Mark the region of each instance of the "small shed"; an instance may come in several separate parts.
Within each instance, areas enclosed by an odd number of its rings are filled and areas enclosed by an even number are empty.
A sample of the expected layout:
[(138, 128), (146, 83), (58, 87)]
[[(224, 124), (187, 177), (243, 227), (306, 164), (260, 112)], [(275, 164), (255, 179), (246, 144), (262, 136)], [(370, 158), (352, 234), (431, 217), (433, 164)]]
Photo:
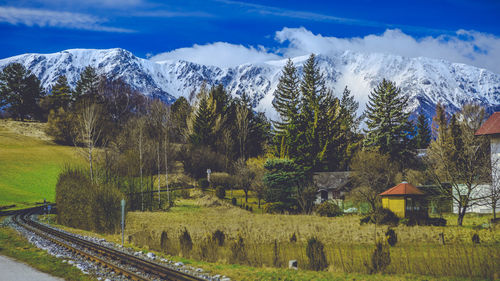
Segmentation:
[(421, 214), (425, 214), (427, 210), (426, 206), (425, 195), (421, 190), (405, 181), (379, 194), (382, 198), (382, 204), (383, 208), (389, 209), (395, 213), (398, 217), (403, 218)]

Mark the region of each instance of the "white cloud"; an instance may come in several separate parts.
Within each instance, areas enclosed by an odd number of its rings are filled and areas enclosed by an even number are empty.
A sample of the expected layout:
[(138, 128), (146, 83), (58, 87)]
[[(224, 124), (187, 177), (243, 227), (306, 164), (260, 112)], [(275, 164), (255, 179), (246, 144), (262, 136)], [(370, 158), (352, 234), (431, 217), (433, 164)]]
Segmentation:
[(196, 44), (192, 47), (175, 49), (174, 50), (156, 55), (151, 58), (152, 61), (179, 60), (184, 60), (196, 63), (221, 67), (228, 67), (235, 66), (246, 63), (257, 63), (282, 58), (275, 54), (267, 52), (262, 46), (255, 48), (251, 46), (249, 48), (242, 45), (237, 45), (224, 42), (216, 42), (211, 44), (201, 45)]
[(427, 37), (416, 39), (396, 29), (389, 29), (380, 35), (370, 35), (363, 37), (343, 38), (322, 36), (321, 34), (315, 34), (304, 28), (284, 28), (276, 33), (275, 39), (283, 44), (289, 43), (279, 51), (286, 56), (290, 57), (312, 53), (331, 55), (346, 50), (361, 52), (373, 52), (393, 54), (409, 57), (427, 57), (447, 60), (453, 62), (463, 63), (487, 69), (500, 74), (500, 38), (493, 35), (472, 31), (458, 30), (455, 35), (442, 35), (435, 37)]
[(9, 7), (0, 7), (0, 21), (14, 25), (22, 24), (28, 26), (52, 27), (98, 31), (109, 32), (132, 32), (132, 30), (121, 28), (107, 26), (101, 25), (105, 20), (97, 17), (85, 14), (68, 12), (62, 12), (46, 10)]

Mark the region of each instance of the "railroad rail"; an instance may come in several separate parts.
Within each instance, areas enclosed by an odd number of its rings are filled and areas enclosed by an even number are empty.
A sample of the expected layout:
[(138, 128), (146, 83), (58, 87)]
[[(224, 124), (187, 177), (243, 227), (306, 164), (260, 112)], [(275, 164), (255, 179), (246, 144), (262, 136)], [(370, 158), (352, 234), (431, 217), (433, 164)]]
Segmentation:
[[(30, 216), (38, 209), (31, 209), (16, 213), (13, 217), (13, 221), (17, 224), (40, 236), (77, 254), (111, 269), (117, 273), (121, 274), (133, 280), (146, 280), (157, 279), (177, 281), (200, 281), (204, 279), (193, 276), (129, 254), (110, 248), (92, 242), (63, 232), (46, 226), (30, 219)], [(153, 278), (148, 278), (143, 275), (136, 273), (137, 271), (145, 273)], [(124, 267), (128, 265), (136, 269), (133, 271)], [(115, 261), (115, 263), (108, 261), (104, 257)], [(72, 245), (77, 245), (80, 249)], [(117, 262), (121, 265), (116, 265)]]

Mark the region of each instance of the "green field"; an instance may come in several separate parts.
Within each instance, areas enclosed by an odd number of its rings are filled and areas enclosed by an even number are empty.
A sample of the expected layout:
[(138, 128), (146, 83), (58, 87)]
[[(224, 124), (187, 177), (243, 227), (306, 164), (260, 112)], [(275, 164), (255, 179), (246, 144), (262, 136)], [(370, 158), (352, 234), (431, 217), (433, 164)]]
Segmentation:
[(24, 207), (39, 202), (43, 202), (44, 197), (49, 201), (54, 201), (55, 195), (55, 186), (59, 172), (65, 164), (74, 163), (78, 159), (74, 147), (57, 145), (50, 141), (38, 137), (21, 134), (17, 131), (9, 128), (10, 122), (2, 121), (0, 128), (0, 206), (10, 205), (14, 204), (18, 207)]

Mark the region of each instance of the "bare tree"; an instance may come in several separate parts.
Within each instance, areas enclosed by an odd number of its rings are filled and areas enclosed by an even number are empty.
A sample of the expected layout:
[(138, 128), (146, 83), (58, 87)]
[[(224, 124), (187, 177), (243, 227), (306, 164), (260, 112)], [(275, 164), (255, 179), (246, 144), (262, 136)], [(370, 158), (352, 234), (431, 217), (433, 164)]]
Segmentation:
[(431, 142), (429, 147), (427, 160), (430, 174), (438, 184), (442, 194), (452, 199), (456, 204), (458, 208), (458, 215), (457, 224), (461, 226), (468, 208), (478, 204), (484, 199), (481, 190), (485, 184), (489, 181), (490, 174), (488, 164), (488, 141), (486, 137), (474, 135), (481, 125), (485, 118), (485, 109), (477, 105), (468, 104), (463, 106), (462, 110), (451, 118), (446, 131), (442, 123), (437, 139)]
[(245, 159), (245, 143), (246, 143), (249, 132), (249, 120), (248, 118), (249, 110), (246, 104), (242, 103), (237, 106), (236, 111), (236, 121), (238, 133), (238, 137), (240, 150), (240, 157), (244, 159)]
[(255, 175), (253, 171), (247, 166), (244, 160), (245, 159), (239, 158), (241, 159), (238, 159), (235, 165), (236, 175), (236, 179), (238, 187), (242, 189), (244, 191), (245, 195), (245, 202), (248, 202), (248, 194), (250, 190), (252, 182), (254, 179)]
[(102, 129), (102, 110), (101, 106), (95, 103), (88, 100), (84, 100), (79, 109), (77, 116), (76, 124), (76, 128), (77, 143), (81, 143), (84, 147), (84, 153), (89, 163), (90, 176), (91, 182), (94, 182), (94, 169), (93, 167), (95, 150), (100, 140)]
[[(169, 136), (169, 132), (171, 123), (171, 114), (170, 107), (166, 107), (165, 110), (164, 114), (164, 118), (162, 119), (162, 123), (164, 138), (164, 144), (165, 176), (165, 182), (167, 190), (167, 203), (169, 207), (170, 205), (170, 195), (168, 179), (168, 152)], [(160, 198), (160, 193), (158, 195)]]
[(373, 212), (379, 205), (379, 194), (393, 185), (397, 169), (395, 165), (391, 163), (388, 155), (383, 155), (376, 151), (359, 151), (354, 157), (351, 165), (353, 181), (356, 187), (350, 192), (349, 197), (357, 202), (367, 202), (371, 205)]

